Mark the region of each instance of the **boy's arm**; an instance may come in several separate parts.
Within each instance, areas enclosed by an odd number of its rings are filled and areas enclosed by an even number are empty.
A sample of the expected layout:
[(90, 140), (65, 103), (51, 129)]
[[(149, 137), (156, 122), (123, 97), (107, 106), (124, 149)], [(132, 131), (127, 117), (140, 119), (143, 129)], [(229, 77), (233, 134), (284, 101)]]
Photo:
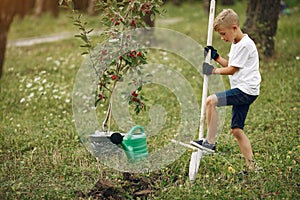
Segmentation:
[(220, 64), (223, 68), (214, 68), (211, 64), (210, 67), (204, 66), (204, 68), (208, 67), (207, 71), (209, 71), (208, 75), (213, 74), (228, 75), (232, 75), (240, 69), (237, 67), (232, 66), (228, 66), (228, 60), (222, 57), (218, 54), (216, 49), (213, 48), (215, 47), (209, 46), (208, 46), (204, 48), (204, 55), (206, 56), (207, 53), (210, 49), (211, 51), (211, 58), (213, 59)]
[(228, 60), (227, 60), (219, 55), (220, 56), (216, 59), (216, 63), (217, 62), (224, 68), (215, 68), (214, 73), (214, 74), (227, 75), (232, 75), (240, 69), (237, 67), (232, 66), (228, 66)]
[(219, 68), (215, 68), (213, 71), (213, 74), (228, 75), (232, 75), (240, 69), (237, 67), (232, 66), (228, 66), (228, 67)]
[(224, 58), (222, 57), (218, 54), (216, 49), (212, 46), (206, 46), (204, 49), (204, 57), (206, 57), (206, 56), (210, 49), (211, 51), (211, 58), (213, 59), (221, 65), (221, 66), (226, 67), (228, 66), (228, 61)]
[(228, 67), (228, 60), (227, 60), (219, 55), (217, 59), (215, 61), (219, 63), (222, 67)]
[(232, 75), (238, 71), (240, 69), (237, 67), (231, 66), (220, 68), (216, 68), (209, 64), (205, 62), (204, 62), (202, 66), (202, 73), (206, 75), (216, 74), (225, 75)]

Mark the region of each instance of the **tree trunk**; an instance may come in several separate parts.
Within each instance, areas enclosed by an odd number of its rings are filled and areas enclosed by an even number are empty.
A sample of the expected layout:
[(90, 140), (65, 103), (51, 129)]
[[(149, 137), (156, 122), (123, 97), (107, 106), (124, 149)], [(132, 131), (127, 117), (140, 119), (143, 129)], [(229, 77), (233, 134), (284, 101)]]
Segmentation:
[(51, 12), (53, 16), (54, 17), (58, 17), (59, 12), (58, 8), (59, 10), (59, 1), (57, 0), (48, 0), (47, 3), (47, 7), (46, 9), (51, 11)]
[(221, 4), (224, 5), (234, 5), (234, 0), (221, 0)]
[(0, 36), (0, 79), (2, 76), (3, 68), (5, 57), (6, 45), (7, 41), (7, 37), (10, 25), (10, 22), (9, 24), (5, 23), (4, 24), (1, 20), (0, 23), (0, 31), (1, 29)]
[(59, 16), (58, 15), (59, 4), (58, 0), (35, 0), (35, 6), (34, 4), (35, 10), (35, 16), (40, 17), (42, 13), (47, 11), (51, 11), (52, 15), (55, 17)]
[[(34, 8), (35, 0), (25, 0), (19, 1), (14, 0), (10, 1), (10, 4), (15, 7), (13, 8), (15, 15), (17, 15), (21, 18), (25, 18), (24, 17), (27, 13), (30, 10)], [(5, 13), (8, 13), (6, 10)], [(3, 0), (0, 0), (1, 1)]]
[(23, 1), (15, 0), (0, 0), (0, 79), (3, 73), (3, 68), (5, 56), (7, 40), (8, 32), (11, 24), (15, 15), (19, 15), (20, 17), (24, 17), (27, 12), (32, 8), (34, 4), (34, 0), (21, 0)]
[(0, 47), (0, 78), (2, 77), (4, 61), (5, 57), (6, 48), (7, 38), (8, 32), (14, 16), (15, 16), (16, 12), (16, 8), (17, 0), (1, 0), (0, 3)]
[(97, 2), (97, 0), (89, 0), (88, 6), (87, 11), (88, 9), (88, 15), (92, 16), (95, 15), (95, 9)]
[(280, 0), (263, 0), (265, 1), (257, 0), (248, 0), (247, 11), (246, 10), (247, 17), (243, 29), (244, 32), (249, 34), (255, 42), (257, 46), (260, 53), (267, 57), (272, 57), (275, 51), (274, 36), (276, 35), (277, 25), (279, 15), (280, 7)]
[(83, 11), (87, 11), (89, 0), (73, 0), (74, 6), (76, 10)]
[(35, 2), (35, 6), (33, 7), (35, 7), (34, 11), (35, 13), (36, 18), (37, 17), (41, 16), (41, 15), (43, 11), (43, 6), (45, 2), (45, 0), (36, 0)]
[(208, 13), (209, 13), (210, 5), (210, 0), (203, 0), (202, 2), (202, 6), (204, 10)]

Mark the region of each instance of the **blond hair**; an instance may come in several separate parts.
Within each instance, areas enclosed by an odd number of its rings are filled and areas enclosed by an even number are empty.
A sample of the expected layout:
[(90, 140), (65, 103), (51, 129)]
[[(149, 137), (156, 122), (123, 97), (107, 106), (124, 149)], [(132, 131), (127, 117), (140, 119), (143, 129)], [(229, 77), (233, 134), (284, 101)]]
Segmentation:
[(218, 14), (214, 21), (214, 30), (217, 32), (221, 25), (226, 27), (229, 28), (233, 25), (238, 25), (239, 27), (239, 18), (237, 14), (231, 9), (224, 9), (223, 11)]

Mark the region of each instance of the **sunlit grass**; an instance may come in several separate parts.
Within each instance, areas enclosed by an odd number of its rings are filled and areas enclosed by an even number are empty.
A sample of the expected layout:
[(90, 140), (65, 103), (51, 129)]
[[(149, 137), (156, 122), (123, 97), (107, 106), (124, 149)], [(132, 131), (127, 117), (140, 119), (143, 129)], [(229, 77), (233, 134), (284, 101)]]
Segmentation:
[[(0, 199), (67, 199), (76, 198), (76, 191), (88, 192), (99, 177), (118, 180), (120, 174), (98, 163), (82, 145), (74, 124), (72, 109), (72, 91), (77, 71), (83, 59), (80, 55), (81, 51), (78, 47), (81, 41), (72, 38), (68, 40), (25, 47), (9, 47), (6, 53), (5, 72), (1, 82), (0, 106), (2, 111), (0, 123)], [(226, 114), (226, 121), (222, 132), (218, 140), (218, 153), (202, 159), (198, 177), (194, 185), (190, 185), (188, 178), (189, 151), (182, 155), (179, 160), (161, 170), (161, 176), (155, 183), (160, 189), (151, 199), (230, 199), (234, 197), (238, 199), (299, 199), (299, 156), (300, 148), (299, 133), (300, 127), (299, 120), (299, 84), (298, 67), (300, 60), (299, 33), (299, 11), (289, 16), (280, 17), (276, 40), (276, 56), (271, 60), (261, 61), (262, 82), (261, 95), (252, 106), (247, 119), (245, 130), (251, 140), (256, 160), (266, 171), (240, 179), (233, 174), (244, 169), (244, 162), (235, 140), (230, 133), (230, 108)], [(205, 46), (206, 41), (207, 15), (202, 9), (202, 4), (193, 3), (178, 7), (167, 5), (168, 12), (165, 17), (158, 20), (156, 25), (183, 32)], [(14, 39), (46, 35), (63, 31), (76, 31), (68, 17), (62, 14), (57, 20), (45, 15), (42, 19), (25, 18), (23, 22), (16, 20), (11, 28), (10, 39)], [(145, 96), (149, 90), (149, 105), (160, 102), (168, 111), (170, 115), (167, 119), (163, 135), (154, 143), (150, 143), (150, 150), (155, 149), (156, 145), (163, 145), (177, 122), (173, 117), (178, 115), (176, 100), (169, 90), (150, 85), (145, 90)], [(200, 94), (196, 100), (200, 103), (200, 98), (202, 79), (194, 77), (195, 72), (185, 61), (179, 60), (173, 55), (159, 52), (151, 52), (149, 61), (163, 60), (164, 64), (182, 72), (183, 76), (190, 82), (195, 92)], [(223, 55), (227, 53), (229, 47), (215, 35), (213, 43)], [(241, 19), (245, 19), (245, 0), (233, 6), (241, 15)], [(141, 115), (134, 118), (140, 123), (144, 123), (145, 118)], [(218, 5), (217, 12), (223, 8)], [(175, 104), (169, 104), (172, 99)]]

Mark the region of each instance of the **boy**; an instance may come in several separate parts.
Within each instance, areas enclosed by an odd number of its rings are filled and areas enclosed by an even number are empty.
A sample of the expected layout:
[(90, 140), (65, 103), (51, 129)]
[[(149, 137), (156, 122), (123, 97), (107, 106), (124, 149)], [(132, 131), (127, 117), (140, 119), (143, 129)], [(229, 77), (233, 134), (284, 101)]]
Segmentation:
[(207, 63), (203, 63), (203, 74), (209, 75), (214, 74), (229, 75), (231, 89), (211, 95), (206, 99), (206, 110), (207, 130), (208, 130), (206, 138), (196, 141), (191, 141), (191, 144), (201, 149), (211, 153), (215, 152), (216, 146), (216, 141), (217, 115), (216, 106), (232, 106), (232, 118), (231, 127), (232, 133), (237, 140), (241, 152), (245, 158), (247, 170), (249, 171), (253, 170), (255, 164), (253, 158), (252, 148), (249, 140), (243, 130), (245, 121), (250, 105), (257, 97), (259, 95), (261, 78), (259, 71), (259, 56), (254, 42), (245, 34), (241, 30), (239, 26), (239, 19), (237, 14), (231, 9), (225, 9), (217, 16), (214, 22), (214, 30), (220, 34), (222, 40), (231, 44), (228, 61), (217, 53), (217, 50), (210, 46), (205, 48), (206, 54), (210, 48), (211, 52), (211, 58), (220, 64), (223, 68), (215, 68)]

